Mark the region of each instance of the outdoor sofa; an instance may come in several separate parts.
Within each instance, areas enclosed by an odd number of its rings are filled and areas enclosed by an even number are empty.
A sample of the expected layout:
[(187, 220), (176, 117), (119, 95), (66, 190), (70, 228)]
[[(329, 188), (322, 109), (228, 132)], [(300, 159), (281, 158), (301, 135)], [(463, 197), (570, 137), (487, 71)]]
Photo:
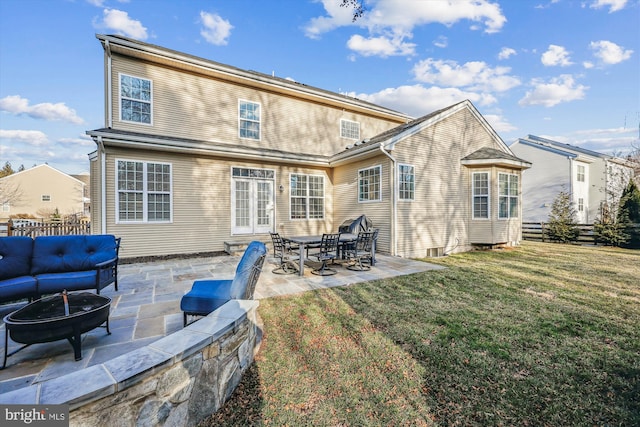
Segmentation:
[(95, 290), (99, 294), (101, 289), (113, 283), (117, 291), (117, 270), (120, 239), (112, 235), (65, 235), (63, 236), (40, 236), (34, 238), (23, 236), (0, 237), (0, 303), (23, 299), (37, 299), (44, 295), (66, 291), (87, 290)]

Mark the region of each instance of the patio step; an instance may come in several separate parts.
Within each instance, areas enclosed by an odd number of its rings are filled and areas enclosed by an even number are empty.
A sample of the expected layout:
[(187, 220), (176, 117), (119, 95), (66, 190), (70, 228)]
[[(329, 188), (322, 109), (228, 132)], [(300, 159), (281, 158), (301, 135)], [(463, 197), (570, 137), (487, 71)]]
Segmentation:
[(225, 240), (224, 245), (224, 251), (230, 255), (240, 255), (245, 251), (248, 246), (250, 242), (251, 241), (244, 241), (226, 242)]

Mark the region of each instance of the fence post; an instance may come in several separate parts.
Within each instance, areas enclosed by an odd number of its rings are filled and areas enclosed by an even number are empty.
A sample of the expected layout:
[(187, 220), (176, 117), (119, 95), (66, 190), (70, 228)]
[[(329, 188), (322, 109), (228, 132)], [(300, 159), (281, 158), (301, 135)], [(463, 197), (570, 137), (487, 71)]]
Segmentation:
[(542, 242), (545, 242), (545, 223), (543, 222), (541, 222), (541, 234)]
[(11, 218), (10, 217), (7, 223), (7, 236), (12, 236), (12, 232), (13, 222)]

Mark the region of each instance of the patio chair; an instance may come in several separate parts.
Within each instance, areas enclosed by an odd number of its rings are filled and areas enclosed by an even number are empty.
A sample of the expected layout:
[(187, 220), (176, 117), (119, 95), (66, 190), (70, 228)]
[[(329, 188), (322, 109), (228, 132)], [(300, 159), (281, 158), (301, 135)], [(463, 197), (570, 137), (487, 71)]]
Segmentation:
[(233, 279), (196, 280), (193, 284), (191, 290), (182, 297), (180, 305), (181, 309), (184, 313), (184, 326), (187, 325), (188, 316), (206, 316), (232, 299), (252, 299), (255, 289), (267, 252), (265, 244), (256, 240), (249, 244), (237, 266), (235, 275)]
[(349, 262), (347, 269), (359, 271), (363, 271), (370, 270), (371, 266), (373, 263), (373, 253), (372, 248), (374, 240), (374, 232), (359, 232), (357, 239), (354, 245), (345, 250), (345, 257)]
[(279, 233), (275, 232), (270, 232), (272, 240), (274, 253), (275, 258), (279, 259), (279, 266), (271, 272), (278, 274), (292, 274), (298, 272), (299, 268), (298, 264), (294, 261), (299, 260), (299, 255), (291, 245), (283, 240)]
[(313, 269), (311, 273), (323, 276), (337, 274), (336, 270), (328, 267), (327, 264), (330, 260), (333, 263), (337, 256), (340, 233), (330, 234), (325, 233), (322, 237), (318, 252), (312, 253), (308, 256), (312, 257), (316, 257), (321, 264), (320, 268)]

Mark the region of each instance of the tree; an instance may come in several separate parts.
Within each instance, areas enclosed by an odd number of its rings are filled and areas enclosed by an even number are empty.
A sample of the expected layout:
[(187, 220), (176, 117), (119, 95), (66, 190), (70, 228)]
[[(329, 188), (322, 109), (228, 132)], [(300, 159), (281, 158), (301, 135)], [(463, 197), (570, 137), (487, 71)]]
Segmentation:
[(0, 178), (13, 174), (15, 172), (12, 167), (10, 163), (10, 162), (7, 161), (0, 171)]
[(349, 7), (353, 8), (353, 17), (352, 21), (355, 22), (359, 18), (363, 16), (365, 12), (364, 4), (364, 0), (342, 0), (341, 7)]
[(577, 226), (576, 213), (569, 193), (563, 190), (557, 195), (552, 204), (551, 210), (547, 226), (547, 235), (553, 240), (563, 243), (567, 243), (576, 240), (579, 234), (579, 230)]
[(613, 246), (619, 246), (627, 242), (630, 237), (626, 231), (628, 224), (628, 215), (623, 211), (616, 212), (609, 204), (605, 203), (604, 202), (599, 216), (594, 223), (594, 231), (596, 243)]
[(618, 215), (618, 222), (625, 225), (625, 232), (628, 238), (627, 241), (621, 243), (621, 246), (631, 248), (640, 249), (640, 190), (634, 181), (630, 181), (628, 185), (623, 192), (621, 199)]

